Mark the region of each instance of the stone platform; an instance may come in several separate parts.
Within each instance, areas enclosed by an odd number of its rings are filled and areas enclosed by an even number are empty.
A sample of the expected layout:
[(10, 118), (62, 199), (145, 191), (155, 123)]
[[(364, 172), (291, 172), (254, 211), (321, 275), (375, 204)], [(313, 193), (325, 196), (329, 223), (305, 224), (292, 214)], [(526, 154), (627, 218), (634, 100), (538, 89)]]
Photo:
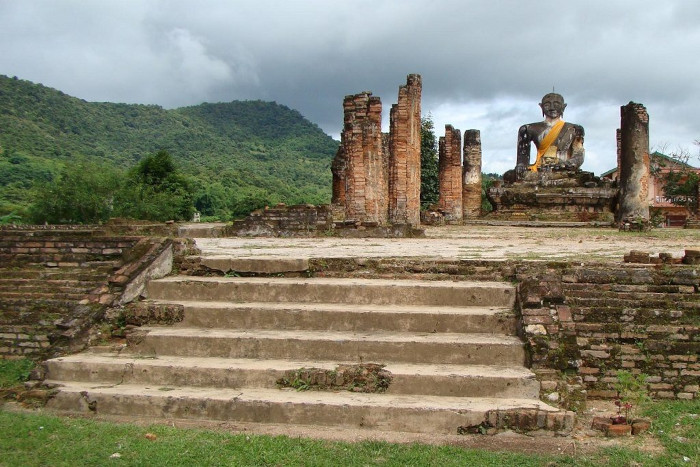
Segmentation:
[(588, 222), (592, 221), (613, 222), (615, 205), (617, 201), (618, 189), (596, 177), (591, 172), (547, 172), (537, 173), (527, 172), (523, 179), (503, 186), (496, 186), (488, 189), (487, 196), (495, 210), (487, 216), (493, 219), (552, 221), (550, 220)]

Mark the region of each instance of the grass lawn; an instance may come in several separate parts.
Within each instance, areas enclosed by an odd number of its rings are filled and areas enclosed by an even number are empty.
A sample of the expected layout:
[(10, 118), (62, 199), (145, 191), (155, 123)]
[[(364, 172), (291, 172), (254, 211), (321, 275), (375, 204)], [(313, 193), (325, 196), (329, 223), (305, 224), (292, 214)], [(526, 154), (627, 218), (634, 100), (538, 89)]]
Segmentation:
[[(17, 413), (0, 409), (0, 466), (71, 465), (326, 465), (364, 466), (368, 465), (511, 466), (596, 466), (600, 465), (617, 466), (700, 466), (700, 401), (688, 402), (666, 402), (650, 404), (646, 411), (654, 421), (653, 433), (667, 449), (664, 453), (650, 454), (641, 450), (633, 443), (628, 447), (602, 450), (594, 454), (574, 457), (555, 455), (536, 456), (516, 453), (499, 453), (448, 446), (405, 445), (380, 442), (349, 443), (242, 434), (199, 429), (181, 429), (158, 425), (147, 427), (54, 416), (38, 413)], [(154, 434), (156, 439), (148, 440), (147, 434)]]

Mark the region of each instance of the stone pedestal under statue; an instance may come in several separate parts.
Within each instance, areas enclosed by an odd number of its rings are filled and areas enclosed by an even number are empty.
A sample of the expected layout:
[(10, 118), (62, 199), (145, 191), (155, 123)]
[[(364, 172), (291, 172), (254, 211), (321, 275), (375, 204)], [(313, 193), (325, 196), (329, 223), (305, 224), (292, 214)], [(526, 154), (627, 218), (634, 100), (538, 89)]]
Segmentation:
[(544, 221), (591, 222), (613, 222), (618, 189), (612, 187), (611, 182), (594, 176), (592, 172), (576, 171), (540, 171), (536, 172), (527, 172), (517, 181), (492, 187), (487, 192), (487, 197), (494, 209), (487, 217), (492, 219), (507, 220)]

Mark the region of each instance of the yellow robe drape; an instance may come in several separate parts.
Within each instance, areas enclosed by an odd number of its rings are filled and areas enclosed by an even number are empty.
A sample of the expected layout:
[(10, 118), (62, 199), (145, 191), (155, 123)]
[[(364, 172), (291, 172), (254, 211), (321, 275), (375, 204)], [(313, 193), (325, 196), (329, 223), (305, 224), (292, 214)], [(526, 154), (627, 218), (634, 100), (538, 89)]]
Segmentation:
[(537, 157), (535, 163), (528, 168), (533, 172), (537, 172), (542, 162), (542, 158), (547, 151), (558, 137), (563, 127), (565, 122), (563, 120), (559, 120), (558, 122), (553, 125), (550, 131), (541, 142), (537, 153)]

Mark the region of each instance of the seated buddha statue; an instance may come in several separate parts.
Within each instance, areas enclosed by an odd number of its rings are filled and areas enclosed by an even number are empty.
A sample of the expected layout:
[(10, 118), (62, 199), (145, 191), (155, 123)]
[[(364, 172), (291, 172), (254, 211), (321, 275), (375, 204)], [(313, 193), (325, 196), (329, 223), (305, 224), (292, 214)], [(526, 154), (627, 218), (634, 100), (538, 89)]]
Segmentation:
[[(518, 178), (522, 178), (527, 171), (537, 172), (542, 171), (576, 171), (582, 164), (584, 160), (584, 150), (583, 146), (584, 130), (582, 126), (563, 121), (563, 115), (566, 105), (562, 96), (555, 93), (549, 93), (544, 96), (540, 105), (545, 121), (522, 125), (518, 133), (516, 172)], [(535, 145), (537, 152), (535, 159), (531, 162), (531, 142)]]

